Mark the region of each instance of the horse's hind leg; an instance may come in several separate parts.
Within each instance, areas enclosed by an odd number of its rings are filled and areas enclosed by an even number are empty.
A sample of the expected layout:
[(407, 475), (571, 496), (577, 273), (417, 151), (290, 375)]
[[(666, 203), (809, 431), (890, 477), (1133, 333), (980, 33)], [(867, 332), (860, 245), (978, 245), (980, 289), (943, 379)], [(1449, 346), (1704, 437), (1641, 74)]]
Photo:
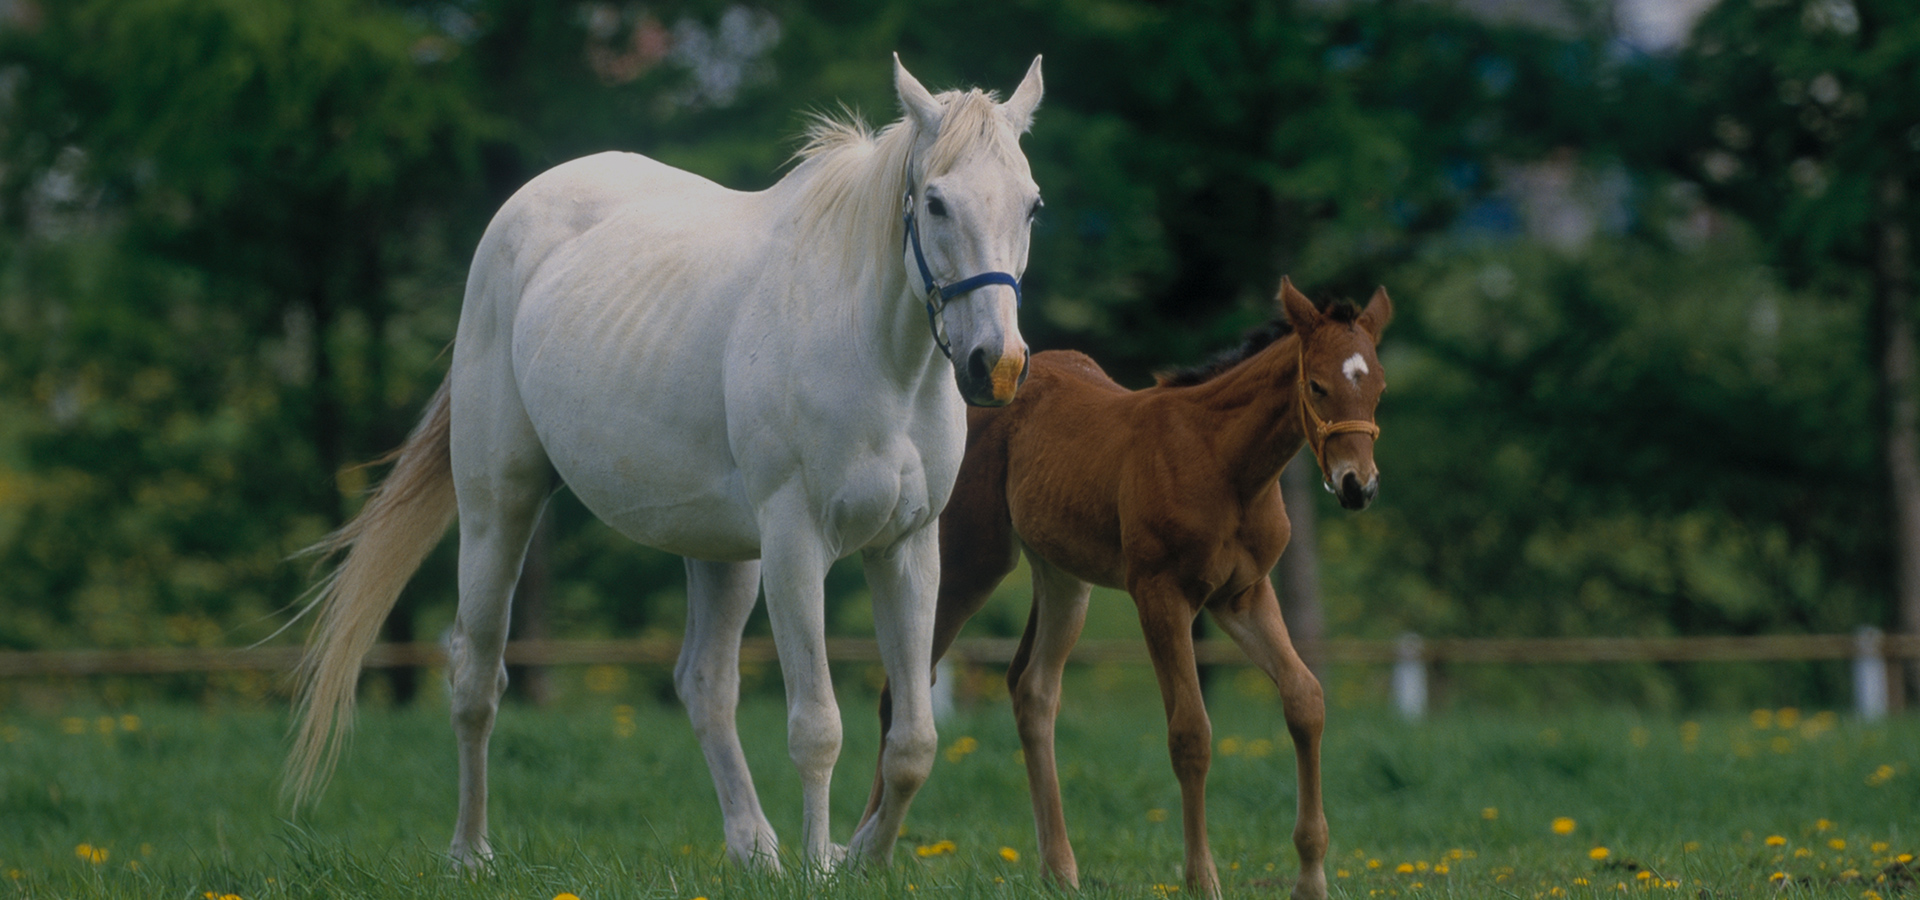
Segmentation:
[(1287, 726), (1296, 750), (1299, 803), (1293, 839), (1301, 861), (1301, 871), (1292, 895), (1299, 900), (1319, 900), (1327, 895), (1324, 861), (1329, 849), (1328, 827), (1322, 803), (1320, 765), (1320, 743), (1326, 715), (1321, 685), (1293, 648), (1271, 583), (1264, 579), (1231, 603), (1212, 607), (1216, 619), (1244, 652), (1274, 681), (1282, 698)]
[(1033, 573), (1033, 605), (1022, 641), (1008, 675), (1008, 686), (1025, 761), (1036, 827), (1038, 849), (1049, 877), (1063, 887), (1078, 888), (1077, 863), (1067, 834), (1054, 750), (1054, 733), (1059, 707), (1062, 675), (1067, 658), (1083, 627), (1092, 587), (1029, 551), (1028, 560)]
[(459, 507), (459, 604), (449, 647), (451, 717), (458, 745), (459, 795), (457, 818), (450, 853), (457, 861), (471, 865), (492, 855), (487, 840), (487, 747), (499, 702), (507, 681), (504, 657), (511, 599), (537, 519), (552, 488), (552, 472), (512, 389), (495, 393), (456, 378), (451, 449)]
[(687, 710), (710, 771), (722, 809), (728, 856), (736, 862), (756, 864), (778, 871), (777, 838), (758, 801), (737, 732), (736, 717), (739, 695), (739, 660), (742, 632), (758, 597), (760, 568), (759, 562), (719, 563), (687, 559), (688, 597), (688, 631), (674, 673), (676, 691)]

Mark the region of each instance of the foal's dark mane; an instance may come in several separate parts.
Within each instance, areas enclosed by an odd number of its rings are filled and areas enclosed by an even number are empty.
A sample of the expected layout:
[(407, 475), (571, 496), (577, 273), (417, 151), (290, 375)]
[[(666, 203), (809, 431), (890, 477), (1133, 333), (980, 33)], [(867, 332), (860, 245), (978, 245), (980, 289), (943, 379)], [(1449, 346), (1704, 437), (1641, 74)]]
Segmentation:
[[(1164, 387), (1181, 387), (1202, 384), (1231, 369), (1293, 333), (1293, 328), (1283, 312), (1268, 322), (1246, 333), (1239, 347), (1222, 351), (1206, 362), (1195, 366), (1155, 372), (1156, 385)], [(1322, 313), (1334, 322), (1350, 323), (1355, 322), (1362, 311), (1360, 305), (1347, 301), (1338, 301), (1329, 305)]]

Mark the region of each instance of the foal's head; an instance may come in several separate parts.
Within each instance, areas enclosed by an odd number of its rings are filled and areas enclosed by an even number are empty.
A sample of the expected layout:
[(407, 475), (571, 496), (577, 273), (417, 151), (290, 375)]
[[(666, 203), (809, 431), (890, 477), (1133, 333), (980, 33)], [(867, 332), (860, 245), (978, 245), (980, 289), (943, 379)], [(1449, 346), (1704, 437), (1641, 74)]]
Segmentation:
[(1378, 492), (1378, 471), (1372, 454), (1378, 429), (1374, 424), (1375, 409), (1386, 384), (1376, 353), (1376, 345), (1393, 312), (1385, 287), (1378, 288), (1364, 308), (1341, 303), (1322, 313), (1283, 277), (1279, 299), (1298, 339), (1301, 364), (1297, 389), (1308, 446), (1319, 465), (1325, 486), (1347, 510), (1365, 509)]

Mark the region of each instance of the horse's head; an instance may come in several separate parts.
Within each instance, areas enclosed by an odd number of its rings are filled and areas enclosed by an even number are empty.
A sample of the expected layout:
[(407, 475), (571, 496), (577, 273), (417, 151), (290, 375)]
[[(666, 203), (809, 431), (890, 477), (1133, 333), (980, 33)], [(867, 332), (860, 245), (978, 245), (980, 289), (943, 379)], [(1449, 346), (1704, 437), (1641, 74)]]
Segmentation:
[(1028, 350), (1018, 330), (1019, 280), (1027, 263), (1031, 222), (1040, 205), (1039, 192), (1017, 140), (1029, 127), (1043, 91), (1040, 58), (1036, 57), (1019, 87), (1003, 105), (980, 91), (947, 92), (935, 97), (895, 57), (895, 87), (916, 135), (907, 175), (905, 265), (915, 294), (923, 296), (936, 339), (950, 357), (962, 398), (976, 406), (998, 406), (1010, 402), (1026, 374)]
[(1325, 486), (1347, 510), (1365, 509), (1378, 493), (1378, 471), (1372, 454), (1379, 431), (1374, 422), (1375, 410), (1386, 383), (1376, 353), (1376, 344), (1392, 316), (1391, 302), (1384, 287), (1378, 288), (1364, 309), (1342, 304), (1322, 313), (1283, 277), (1279, 296), (1287, 317), (1299, 339), (1300, 366), (1297, 391), (1307, 442), (1320, 468)]

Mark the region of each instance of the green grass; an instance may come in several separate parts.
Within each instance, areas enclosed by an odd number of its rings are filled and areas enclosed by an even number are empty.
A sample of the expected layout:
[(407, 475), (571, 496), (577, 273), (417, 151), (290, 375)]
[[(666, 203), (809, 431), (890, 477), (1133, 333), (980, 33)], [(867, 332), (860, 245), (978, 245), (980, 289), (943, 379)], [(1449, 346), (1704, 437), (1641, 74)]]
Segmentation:
[[(317, 808), (290, 823), (275, 798), (286, 716), (279, 710), (154, 706), (0, 710), (0, 897), (367, 897), (660, 898), (1058, 896), (1039, 878), (1017, 741), (1003, 699), (990, 697), (942, 726), (943, 757), (916, 803), (892, 870), (861, 875), (764, 877), (725, 865), (716, 802), (692, 734), (679, 709), (624, 698), (578, 691), (553, 709), (504, 708), (493, 744), (495, 867), (477, 878), (454, 873), (441, 858), (453, 818), (452, 740), (441, 703), (410, 710), (368, 709), (332, 788)], [(1379, 709), (1337, 708), (1330, 712), (1325, 783), (1334, 844), (1329, 873), (1335, 897), (1613, 897), (1621, 892), (1679, 897), (1920, 897), (1898, 855), (1920, 853), (1920, 718), (1868, 726), (1827, 714), (1714, 714), (1687, 721), (1615, 710), (1539, 715), (1453, 712), (1410, 725)], [(1073, 679), (1058, 734), (1070, 827), (1090, 897), (1160, 897), (1182, 881), (1177, 788), (1167, 764), (1159, 701), (1139, 672), (1087, 671)], [(1283, 896), (1297, 869), (1290, 842), (1295, 795), (1292, 758), (1276, 704), (1228, 669), (1213, 699), (1216, 747), (1208, 805), (1215, 853), (1229, 896)], [(743, 708), (741, 728), (767, 811), (785, 840), (799, 837), (797, 780), (786, 758), (782, 708), (764, 695)], [(835, 837), (845, 840), (863, 804), (875, 747), (871, 693), (851, 676), (840, 688), (848, 735), (834, 787)], [(1559, 817), (1573, 821), (1570, 834), (1553, 833)]]

